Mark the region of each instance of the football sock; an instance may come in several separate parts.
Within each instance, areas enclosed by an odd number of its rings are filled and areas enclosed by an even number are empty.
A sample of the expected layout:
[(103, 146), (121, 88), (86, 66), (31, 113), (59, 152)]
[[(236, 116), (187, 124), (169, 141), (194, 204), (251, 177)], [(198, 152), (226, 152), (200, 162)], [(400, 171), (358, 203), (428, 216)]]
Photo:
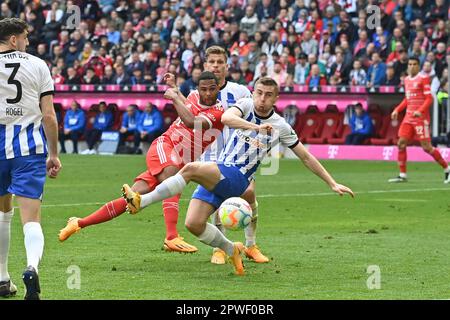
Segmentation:
[(252, 211), (252, 219), (250, 223), (245, 229), (246, 246), (248, 247), (252, 246), (256, 244), (256, 233), (258, 214), (258, 202), (256, 201), (251, 205)]
[(43, 253), (44, 245), (44, 237), (41, 226), (39, 222), (29, 222), (24, 224), (23, 228), (24, 236), (24, 240), (27, 258), (27, 266), (31, 266), (35, 268), (36, 272), (38, 272), (38, 265)]
[(171, 240), (178, 236), (177, 227), (178, 218), (179, 214), (179, 201), (181, 194), (177, 194), (176, 196), (163, 200), (163, 206), (162, 204), (164, 214), (164, 218), (166, 229), (166, 239)]
[(218, 214), (218, 210), (217, 210), (212, 214), (211, 219), (212, 224), (214, 224), (224, 235), (226, 234), (226, 230), (221, 221)]
[(447, 169), (448, 168), (448, 164), (443, 158), (441, 154), (438, 149), (434, 148), (430, 154), (434, 159), (434, 160), (440, 164), (443, 169)]
[(407, 167), (407, 153), (406, 149), (404, 150), (399, 150), (398, 153), (398, 164), (400, 169), (400, 173), (404, 173), (406, 177)]
[(141, 202), (140, 207), (143, 208), (153, 203), (167, 199), (181, 193), (186, 185), (186, 182), (181, 174), (177, 173), (176, 175), (170, 177), (163, 181), (151, 192), (147, 194), (141, 196)]
[(221, 249), (226, 252), (229, 256), (233, 255), (234, 248), (233, 243), (224, 236), (217, 227), (212, 224), (207, 223), (204, 232), (197, 238), (202, 242), (213, 247), (217, 247)]
[(8, 272), (8, 259), (10, 239), (10, 226), (13, 214), (13, 210), (5, 213), (0, 211), (0, 281), (7, 281), (11, 279)]
[(114, 200), (107, 203), (100, 208), (96, 211), (88, 216), (79, 220), (77, 225), (82, 228), (92, 225), (97, 224), (111, 220), (114, 218), (119, 216), (125, 212), (127, 203), (125, 199), (119, 198)]

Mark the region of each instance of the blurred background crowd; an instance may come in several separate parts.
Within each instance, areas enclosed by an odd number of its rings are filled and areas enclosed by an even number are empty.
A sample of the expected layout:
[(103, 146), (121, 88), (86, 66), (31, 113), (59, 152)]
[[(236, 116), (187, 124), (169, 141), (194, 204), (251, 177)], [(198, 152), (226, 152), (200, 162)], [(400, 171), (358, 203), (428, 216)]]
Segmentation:
[[(447, 0), (368, 0), (181, 0), (138, 0), (134, 1), (118, 0), (57, 1), (45, 0), (1, 0), (0, 17), (20, 16), (31, 26), (29, 52), (47, 61), (56, 84), (162, 84), (163, 73), (170, 72), (178, 75), (178, 83), (186, 95), (193, 88), (202, 69), (205, 49), (214, 44), (225, 47), (229, 54), (229, 79), (244, 84), (249, 84), (262, 75), (273, 77), (281, 86), (304, 85), (312, 86), (326, 85), (400, 86), (406, 74), (408, 55), (420, 58), (422, 71), (430, 76), (435, 92), (445, 86), (448, 75), (447, 62), (449, 5)], [(72, 11), (67, 9), (76, 4), (80, 8), (81, 22), (75, 29), (70, 22)], [(379, 26), (373, 27), (373, 17), (365, 11), (369, 5), (376, 5), (380, 10)]]

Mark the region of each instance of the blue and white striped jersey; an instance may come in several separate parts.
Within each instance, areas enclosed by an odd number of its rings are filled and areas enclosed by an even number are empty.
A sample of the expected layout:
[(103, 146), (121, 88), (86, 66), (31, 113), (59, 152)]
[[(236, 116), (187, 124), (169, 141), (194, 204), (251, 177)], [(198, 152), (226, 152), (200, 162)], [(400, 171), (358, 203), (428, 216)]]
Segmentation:
[(0, 52), (0, 160), (10, 159), (30, 155), (47, 154), (46, 141), (42, 125), (42, 113), (40, 107), (40, 98), (45, 95), (54, 93), (53, 81), (48, 67), (44, 61), (27, 53), (13, 50)]
[(251, 97), (251, 93), (248, 88), (242, 85), (233, 82), (227, 81), (220, 91), (218, 95), (218, 100), (220, 100), (224, 109), (227, 110), (231, 106), (235, 105), (238, 100), (242, 98), (247, 98)]
[(242, 117), (246, 120), (253, 123), (258, 124), (268, 123), (272, 125), (273, 129), (269, 134), (259, 133), (253, 130), (249, 130), (235, 129), (225, 142), (225, 146), (219, 156), (217, 163), (238, 167), (241, 173), (251, 180), (261, 161), (273, 147), (277, 147), (281, 143), (282, 146), (293, 148), (300, 142), (295, 132), (285, 119), (273, 111), (269, 116), (263, 118), (258, 116), (255, 112), (252, 98), (245, 98), (238, 101), (235, 106), (242, 112)]
[[(251, 98), (251, 93), (248, 88), (243, 85), (238, 84), (233, 82), (227, 81), (220, 91), (218, 95), (218, 100), (221, 101), (223, 107), (226, 111), (230, 107), (236, 104), (237, 101), (243, 98)], [(220, 152), (224, 145), (224, 142), (233, 130), (225, 126), (222, 132), (222, 136), (217, 138), (205, 151), (201, 157), (201, 161), (216, 161)]]

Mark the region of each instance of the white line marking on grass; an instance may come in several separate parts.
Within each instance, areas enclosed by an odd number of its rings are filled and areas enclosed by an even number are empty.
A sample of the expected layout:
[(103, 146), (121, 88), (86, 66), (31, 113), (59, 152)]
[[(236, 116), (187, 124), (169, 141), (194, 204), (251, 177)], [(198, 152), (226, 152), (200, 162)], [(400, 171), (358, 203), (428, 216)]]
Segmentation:
[[(443, 191), (450, 190), (449, 186), (445, 188), (434, 188), (414, 189), (392, 190), (375, 190), (356, 192), (355, 195), (368, 194), (398, 193), (421, 192)], [(281, 194), (257, 194), (257, 198), (269, 198), (292, 197), (305, 197), (328, 196), (337, 196), (337, 194), (333, 192), (329, 192), (325, 193), (303, 193)], [(86, 206), (99, 205), (103, 205), (111, 200), (102, 202), (78, 203), (58, 204), (45, 204), (40, 207), (44, 208), (61, 207)], [(379, 200), (382, 201), (402, 201), (400, 198), (395, 200)], [(182, 198), (181, 201), (190, 201), (190, 198)], [(427, 200), (408, 200), (411, 201), (429, 201)], [(408, 201), (407, 199), (403, 201)]]
[[(393, 193), (397, 193), (420, 192), (443, 191), (447, 190), (450, 191), (450, 188), (446, 187), (447, 188), (434, 188), (414, 189), (392, 190), (375, 190), (355, 192), (355, 195), (368, 194), (376, 194)], [(338, 195), (333, 192), (328, 192), (326, 193), (306, 193), (284, 194), (271, 194), (261, 195), (257, 194), (257, 198), (261, 198), (282, 197), (306, 197), (321, 196)]]
[(431, 200), (417, 199), (376, 199), (373, 201), (386, 202), (428, 202)]

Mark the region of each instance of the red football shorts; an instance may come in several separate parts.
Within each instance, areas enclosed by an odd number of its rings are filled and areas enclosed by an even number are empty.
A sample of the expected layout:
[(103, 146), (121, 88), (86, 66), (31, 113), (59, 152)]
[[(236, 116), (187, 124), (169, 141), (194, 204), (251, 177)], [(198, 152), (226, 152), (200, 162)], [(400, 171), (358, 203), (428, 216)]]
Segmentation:
[(146, 182), (152, 191), (159, 183), (156, 178), (163, 170), (165, 168), (169, 166), (174, 166), (180, 169), (184, 166), (180, 158), (174, 150), (174, 147), (172, 142), (169, 138), (164, 136), (161, 136), (154, 140), (149, 149), (146, 156), (147, 170), (136, 177), (135, 181), (141, 180)]
[(429, 122), (425, 120), (426, 121), (420, 121), (414, 124), (402, 122), (400, 126), (398, 134), (400, 138), (405, 138), (411, 141), (413, 140), (420, 141), (431, 141), (430, 134), (430, 129)]

